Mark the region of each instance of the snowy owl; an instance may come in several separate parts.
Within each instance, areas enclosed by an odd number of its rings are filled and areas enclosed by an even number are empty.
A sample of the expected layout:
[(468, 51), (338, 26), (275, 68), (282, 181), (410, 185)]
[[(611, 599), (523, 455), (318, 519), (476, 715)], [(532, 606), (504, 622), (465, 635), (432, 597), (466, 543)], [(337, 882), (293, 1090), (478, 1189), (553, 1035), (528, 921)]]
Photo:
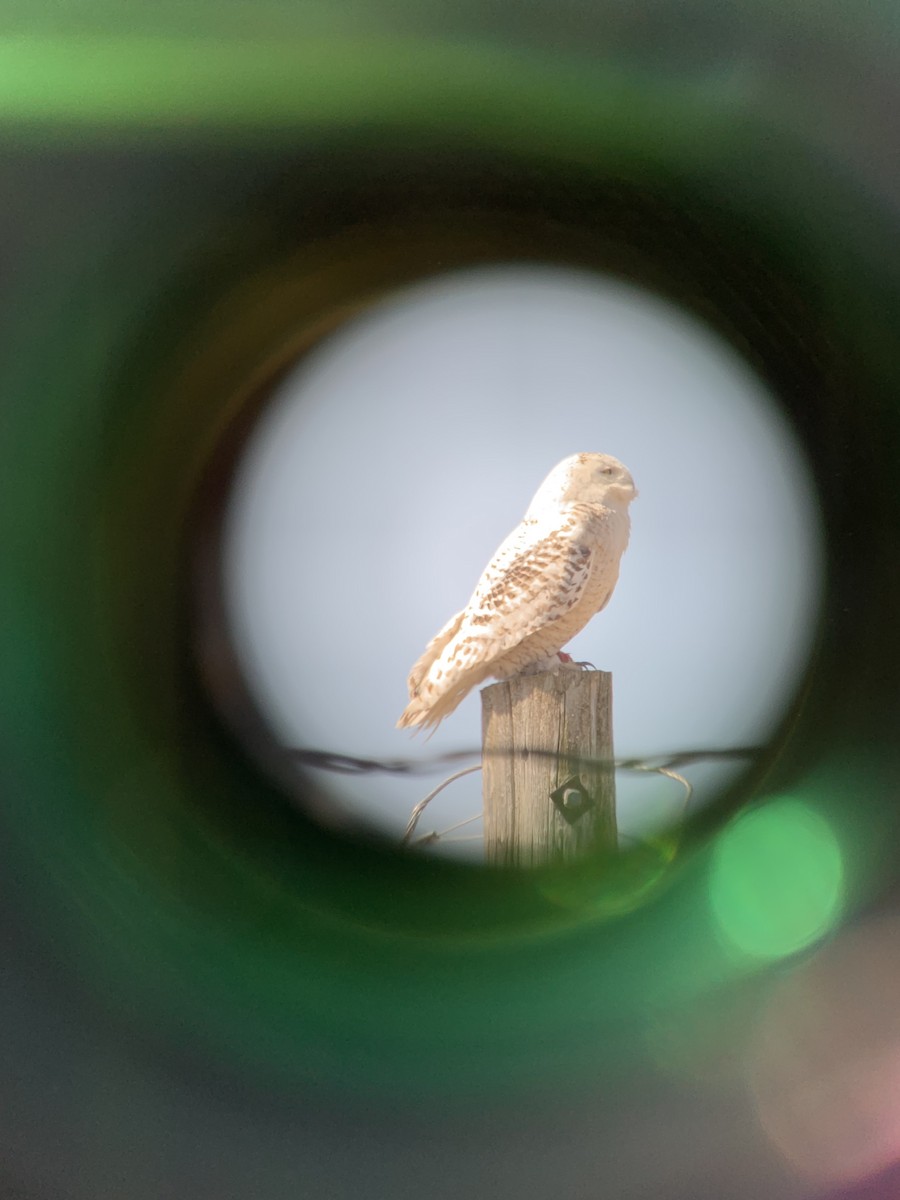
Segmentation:
[(628, 506), (637, 493), (629, 470), (614, 457), (597, 453), (581, 453), (566, 458), (549, 473), (534, 497), (520, 525), (504, 540), (482, 575), (466, 608), (452, 617), (429, 644), (408, 677), (410, 702), (398, 721), (398, 727), (435, 726), (458, 706), (467, 693), (488, 677), (503, 679), (519, 674), (558, 669), (571, 661), (560, 649), (606, 605), (617, 582), (620, 559), (628, 543), (630, 524)]

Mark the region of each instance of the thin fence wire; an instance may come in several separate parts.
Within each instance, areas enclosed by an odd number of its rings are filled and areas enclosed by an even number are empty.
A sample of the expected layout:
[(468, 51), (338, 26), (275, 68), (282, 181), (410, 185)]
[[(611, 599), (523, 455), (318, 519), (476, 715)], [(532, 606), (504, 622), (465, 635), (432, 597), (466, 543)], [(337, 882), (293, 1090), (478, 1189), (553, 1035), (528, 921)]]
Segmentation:
[[(428, 804), (447, 787), (460, 778), (481, 770), (482, 766), (478, 764), (464, 768), (452, 774), (414, 806), (402, 840), (404, 844), (409, 844), (421, 816)], [(479, 819), (477, 815), (474, 819)]]
[[(418, 822), (429, 803), (446, 788), (460, 778), (481, 769), (481, 763), (452, 774), (414, 806), (402, 842), (406, 845), (412, 844), (420, 846), (440, 841), (444, 842), (482, 839), (484, 835), (473, 835), (469, 837), (451, 838), (447, 836), (463, 826), (482, 819), (483, 813), (476, 814), (440, 831), (434, 830), (411, 841)], [(680, 817), (682, 821), (686, 818), (694, 790), (693, 785), (682, 775), (666, 767), (655, 766), (630, 760), (614, 760), (615, 769), (625, 769), (660, 775), (680, 784), (684, 789), (685, 793)]]

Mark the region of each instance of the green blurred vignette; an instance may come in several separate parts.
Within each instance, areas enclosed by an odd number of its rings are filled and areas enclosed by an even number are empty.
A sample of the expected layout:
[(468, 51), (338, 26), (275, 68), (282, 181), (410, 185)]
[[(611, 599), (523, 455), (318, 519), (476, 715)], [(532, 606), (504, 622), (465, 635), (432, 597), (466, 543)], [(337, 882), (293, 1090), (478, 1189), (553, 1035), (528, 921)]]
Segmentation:
[[(541, 172), (584, 170), (687, 196), (706, 193), (708, 209), (745, 213), (759, 243), (778, 257), (790, 243), (818, 328), (837, 330), (866, 362), (870, 390), (883, 398), (878, 418), (897, 430), (884, 328), (897, 295), (886, 265), (878, 304), (853, 281), (855, 261), (876, 272), (878, 235), (873, 223), (856, 222), (840, 181), (822, 179), (745, 114), (745, 101), (726, 76), (694, 79), (570, 63), (489, 46), (391, 39), (272, 42), (89, 38), (0, 40), (0, 129), (19, 163), (60, 153), (91, 168), (94, 157), (174, 154), (175, 172), (193, 174), (192, 186), (142, 195), (123, 186), (94, 208), (84, 187), (39, 205), (4, 370), (3, 643), (0, 661), (6, 813), (15, 876), (52, 948), (102, 1003), (166, 1042), (195, 1048), (250, 1079), (378, 1092), (508, 1095), (524, 1085), (577, 1084), (641, 1061), (646, 1027), (698, 996), (726, 992), (742, 973), (721, 947), (707, 897), (708, 852), (699, 845), (655, 900), (627, 912), (646, 876), (591, 880), (562, 906), (546, 898), (567, 891), (551, 880), (510, 878), (339, 840), (281, 806), (208, 712), (186, 659), (183, 535), (197, 475), (224, 397), (207, 387), (181, 393), (172, 381), (191, 373), (183, 330), (216, 323), (216, 295), (271, 258), (287, 226), (254, 228), (253, 191), (285, 171), (303, 173), (302, 147), (364, 143), (370, 155), (449, 142), (535, 163)], [(891, 756), (866, 742), (882, 713), (883, 683), (863, 655), (842, 696), (821, 696), (839, 651), (828, 639), (795, 732), (800, 749), (774, 766), (845, 835), (848, 902), (857, 903), (877, 885)], [(896, 494), (875, 490), (882, 523), (897, 515)], [(603, 896), (622, 888), (625, 913), (612, 922)], [(146, 611), (122, 626), (121, 597), (135, 605), (146, 594)], [(256, 294), (251, 322), (277, 317)], [(820, 479), (830, 454), (827, 428), (820, 430)], [(844, 730), (825, 745), (816, 717)], [(813, 193), (799, 233), (789, 216)], [(826, 416), (844, 437), (838, 400)], [(230, 235), (245, 216), (248, 227), (231, 250)], [(856, 239), (833, 235), (849, 219)], [(877, 621), (880, 592), (865, 601)]]

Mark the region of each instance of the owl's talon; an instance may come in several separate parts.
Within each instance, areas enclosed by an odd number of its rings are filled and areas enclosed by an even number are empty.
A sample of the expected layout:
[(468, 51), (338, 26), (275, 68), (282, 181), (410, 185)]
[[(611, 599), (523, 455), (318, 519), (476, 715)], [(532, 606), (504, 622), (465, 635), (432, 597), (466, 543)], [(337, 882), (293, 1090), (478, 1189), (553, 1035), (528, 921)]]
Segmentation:
[(570, 654), (558, 650), (557, 655), (562, 665), (569, 666), (580, 669), (597, 669), (594, 664), (587, 661), (575, 661)]

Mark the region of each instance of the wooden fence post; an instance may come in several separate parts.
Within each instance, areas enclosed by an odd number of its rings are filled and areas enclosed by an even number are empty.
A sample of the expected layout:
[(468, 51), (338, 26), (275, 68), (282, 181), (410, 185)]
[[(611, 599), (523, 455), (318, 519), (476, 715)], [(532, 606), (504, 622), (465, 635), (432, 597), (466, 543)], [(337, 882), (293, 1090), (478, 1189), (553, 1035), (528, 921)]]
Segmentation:
[(615, 849), (617, 842), (612, 734), (612, 676), (605, 671), (563, 669), (557, 672), (518, 676), (482, 689), (483, 784), (486, 861), (493, 865), (531, 866), (572, 860), (598, 848)]

